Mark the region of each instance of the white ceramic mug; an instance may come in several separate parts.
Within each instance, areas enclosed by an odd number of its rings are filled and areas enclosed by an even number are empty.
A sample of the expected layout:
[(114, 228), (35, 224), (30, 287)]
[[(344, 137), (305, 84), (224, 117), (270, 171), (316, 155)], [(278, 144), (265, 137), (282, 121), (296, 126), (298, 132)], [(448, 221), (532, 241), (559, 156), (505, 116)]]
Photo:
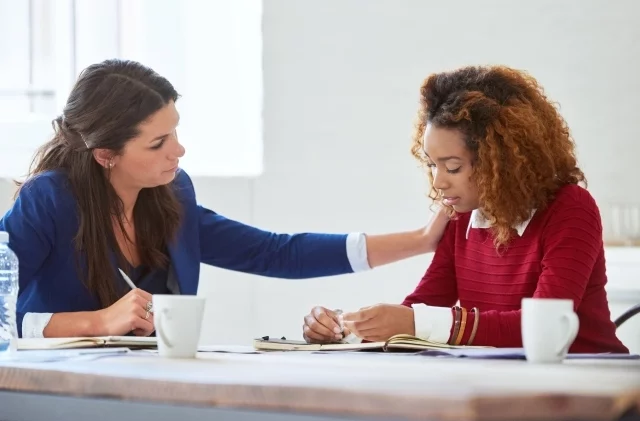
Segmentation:
[(522, 311), (521, 324), (523, 345), (527, 360), (534, 363), (555, 363), (562, 362), (566, 356), (569, 348), (575, 339), (579, 329), (579, 319), (573, 308), (573, 300), (567, 299), (526, 298), (522, 299)]
[(197, 352), (200, 336), (205, 303), (205, 297), (182, 295), (167, 295), (157, 294), (153, 297), (154, 320), (158, 345), (159, 356), (173, 358), (194, 358)]

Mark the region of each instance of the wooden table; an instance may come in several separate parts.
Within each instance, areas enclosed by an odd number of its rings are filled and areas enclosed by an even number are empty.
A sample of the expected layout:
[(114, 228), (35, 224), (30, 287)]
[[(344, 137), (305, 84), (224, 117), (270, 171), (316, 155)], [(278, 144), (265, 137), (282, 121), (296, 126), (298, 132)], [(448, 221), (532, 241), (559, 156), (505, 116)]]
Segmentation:
[(640, 361), (570, 361), (556, 365), (535, 365), (522, 361), (511, 361), (450, 359), (393, 354), (344, 353), (324, 354), (298, 353), (236, 354), (224, 353), (200, 353), (196, 360), (167, 360), (150, 353), (138, 352), (123, 356), (104, 357), (93, 361), (73, 361), (38, 363), (0, 363), (0, 421), (72, 420), (114, 420), (151, 419), (155, 421), (196, 419), (273, 420), (399, 419), (466, 420), (615, 420), (632, 410), (640, 410)]

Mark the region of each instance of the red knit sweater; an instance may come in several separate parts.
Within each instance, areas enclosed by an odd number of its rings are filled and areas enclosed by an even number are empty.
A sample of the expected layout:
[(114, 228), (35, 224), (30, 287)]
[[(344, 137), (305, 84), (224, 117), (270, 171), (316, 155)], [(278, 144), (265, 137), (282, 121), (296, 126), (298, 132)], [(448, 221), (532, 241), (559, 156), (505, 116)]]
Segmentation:
[[(490, 229), (470, 229), (467, 240), (466, 235), (471, 213), (462, 214), (450, 222), (426, 273), (414, 292), (405, 299), (404, 305), (422, 303), (430, 306), (451, 307), (459, 300), (461, 306), (469, 310), (475, 306), (479, 309), (480, 317), (473, 345), (485, 345), (499, 347), (522, 347), (521, 328), (521, 301), (523, 297), (566, 298), (574, 299), (574, 306), (580, 321), (580, 330), (569, 352), (576, 353), (605, 352), (628, 353), (628, 349), (617, 339), (609, 311), (605, 287), (607, 281), (600, 214), (595, 202), (586, 189), (576, 185), (568, 185), (560, 189), (554, 200), (546, 210), (536, 212), (520, 238), (516, 233), (507, 248), (497, 255)], [(470, 311), (461, 344), (466, 344), (472, 331), (475, 316)]]

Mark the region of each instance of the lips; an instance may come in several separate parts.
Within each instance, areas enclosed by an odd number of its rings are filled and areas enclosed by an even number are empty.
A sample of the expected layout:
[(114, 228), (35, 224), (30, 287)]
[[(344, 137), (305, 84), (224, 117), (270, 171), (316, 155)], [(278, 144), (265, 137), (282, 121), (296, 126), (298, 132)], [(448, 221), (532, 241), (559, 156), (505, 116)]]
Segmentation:
[(460, 198), (458, 197), (443, 197), (443, 203), (448, 206), (453, 206), (459, 202)]

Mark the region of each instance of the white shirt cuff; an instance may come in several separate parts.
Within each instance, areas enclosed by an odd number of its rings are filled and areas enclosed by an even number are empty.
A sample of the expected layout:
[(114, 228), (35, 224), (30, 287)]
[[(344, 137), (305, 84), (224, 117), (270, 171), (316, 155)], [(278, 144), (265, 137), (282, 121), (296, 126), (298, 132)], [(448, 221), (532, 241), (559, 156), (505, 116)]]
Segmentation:
[(347, 256), (353, 271), (356, 272), (370, 270), (371, 268), (368, 262), (368, 257), (366, 243), (366, 236), (362, 233), (351, 233), (347, 235), (346, 246)]
[(53, 313), (26, 313), (23, 319), (22, 324), (22, 338), (43, 338), (43, 332), (52, 317)]
[(438, 343), (447, 343), (450, 335), (453, 319), (451, 308), (447, 307), (435, 307), (422, 304), (413, 304), (415, 329), (416, 333), (416, 337)]

